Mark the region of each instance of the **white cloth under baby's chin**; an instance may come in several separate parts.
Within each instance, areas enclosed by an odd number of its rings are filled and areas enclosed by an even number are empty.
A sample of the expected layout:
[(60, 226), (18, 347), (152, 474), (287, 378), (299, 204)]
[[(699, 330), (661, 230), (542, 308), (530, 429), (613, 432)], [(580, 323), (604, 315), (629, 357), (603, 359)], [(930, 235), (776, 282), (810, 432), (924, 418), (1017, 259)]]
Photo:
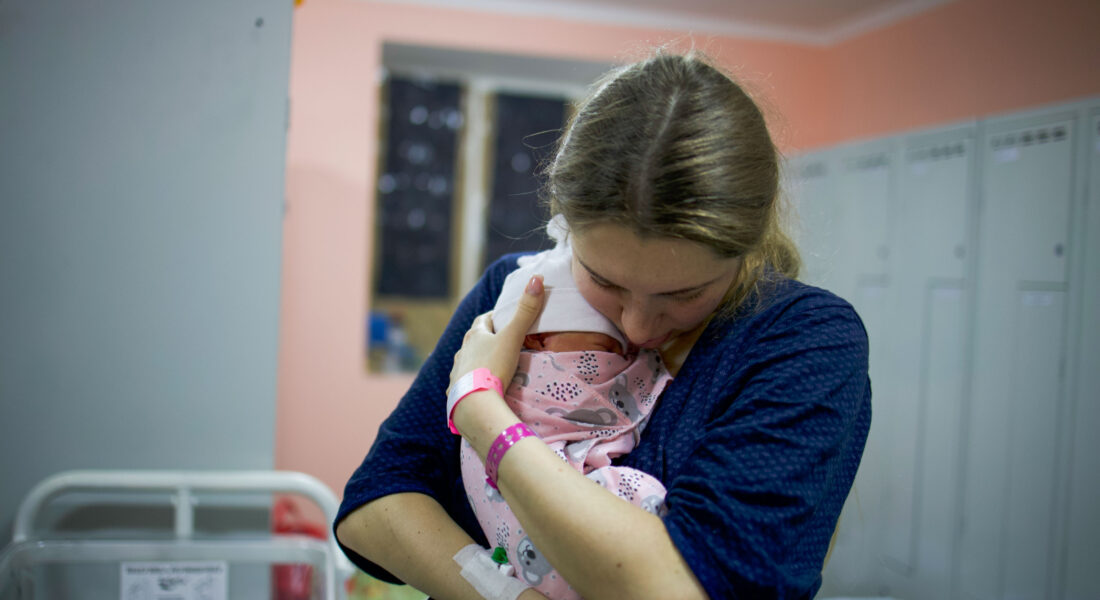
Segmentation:
[(519, 302), (531, 277), (542, 274), (545, 293), (544, 307), (528, 333), (541, 333), (574, 331), (603, 333), (617, 340), (624, 349), (628, 346), (626, 340), (613, 323), (590, 305), (577, 288), (572, 272), (572, 250), (564, 220), (560, 215), (553, 218), (547, 226), (547, 232), (556, 242), (555, 248), (532, 255), (524, 256), (518, 259), (518, 267), (507, 276), (492, 314), (494, 328), (498, 329), (509, 323), (517, 311)]

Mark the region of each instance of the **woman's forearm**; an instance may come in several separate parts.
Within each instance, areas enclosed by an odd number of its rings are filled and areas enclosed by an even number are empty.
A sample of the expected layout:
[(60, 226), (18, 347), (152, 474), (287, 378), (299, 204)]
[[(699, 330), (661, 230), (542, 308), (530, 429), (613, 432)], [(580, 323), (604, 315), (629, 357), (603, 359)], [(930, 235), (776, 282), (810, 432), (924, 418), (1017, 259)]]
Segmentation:
[(657, 598), (662, 599), (707, 598), (703, 590), (671, 540), (660, 518), (621, 499), (571, 468), (544, 445), (538, 442), (514, 448), (502, 460), (499, 475), (502, 494), (535, 545), (582, 596), (588, 600)]
[[(624, 598), (696, 599), (708, 597), (672, 542), (661, 520), (654, 515), (619, 498), (573, 469), (540, 441), (530, 438), (516, 443), (502, 458), (498, 473), (498, 482), (502, 495), (536, 547), (581, 596), (589, 600)], [(483, 459), (496, 434), (519, 420), (493, 392), (479, 392), (469, 396), (455, 411), (455, 423)]]
[(460, 568), (453, 558), (460, 548), (475, 542), (451, 518), (433, 498), (419, 493), (401, 493), (379, 498), (361, 507), (347, 516), (337, 527), (337, 536), (343, 544), (419, 590), (438, 600), (483, 600), (481, 595), (460, 575)]

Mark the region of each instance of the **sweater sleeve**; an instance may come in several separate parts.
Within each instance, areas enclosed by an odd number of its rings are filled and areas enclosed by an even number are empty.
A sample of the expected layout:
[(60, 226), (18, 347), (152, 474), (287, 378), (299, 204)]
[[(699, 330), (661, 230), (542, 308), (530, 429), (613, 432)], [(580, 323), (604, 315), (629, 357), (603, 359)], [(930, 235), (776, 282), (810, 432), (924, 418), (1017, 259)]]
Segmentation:
[[(352, 511), (377, 498), (401, 492), (418, 492), (434, 498), (462, 528), (482, 544), (486, 542), (466, 499), (460, 476), (459, 457), (459, 437), (450, 433), (445, 420), (446, 393), (454, 355), (461, 346), (463, 338), (475, 317), (492, 309), (507, 274), (516, 268), (517, 255), (508, 255), (493, 263), (456, 310), (437, 345), (421, 368), (411, 387), (391, 414), (381, 425), (370, 451), (348, 481), (333, 529)], [(393, 583), (402, 583), (395, 576), (341, 544), (344, 552), (355, 565), (375, 577)]]
[(766, 318), (759, 318), (737, 347), (715, 352), (709, 367), (721, 375), (706, 379), (706, 386), (694, 386), (690, 393), (710, 399), (697, 425), (698, 435), (684, 442), (682, 468), (670, 476), (666, 526), (672, 540), (712, 598), (811, 598), (820, 586), (822, 564), (838, 518), (857, 470), (870, 424), (870, 390), (867, 336), (858, 317), (848, 303), (831, 295), (796, 301)]

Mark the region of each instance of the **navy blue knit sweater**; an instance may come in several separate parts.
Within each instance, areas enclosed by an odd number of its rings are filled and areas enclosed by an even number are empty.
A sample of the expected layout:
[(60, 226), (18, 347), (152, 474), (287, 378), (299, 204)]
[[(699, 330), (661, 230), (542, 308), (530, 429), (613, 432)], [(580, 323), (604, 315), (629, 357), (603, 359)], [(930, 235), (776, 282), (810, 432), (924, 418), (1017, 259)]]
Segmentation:
[[(615, 462), (645, 471), (662, 481), (668, 490), (665, 524), (670, 537), (711, 598), (812, 598), (821, 584), (821, 568), (832, 532), (859, 465), (871, 418), (867, 336), (859, 318), (848, 303), (829, 292), (777, 276), (767, 279), (733, 319), (712, 321), (691, 351), (674, 381), (663, 393), (637, 448)], [(378, 497), (401, 492), (420, 492), (435, 498), (476, 541), (488, 546), (465, 496), (459, 468), (458, 438), (445, 425), (445, 396), (452, 359), (474, 317), (493, 308), (506, 275), (516, 267), (517, 254), (496, 261), (458, 308), (437, 346), (397, 408), (381, 426), (372, 449), (347, 484), (336, 523), (358, 507)], [(398, 582), (391, 574), (344, 547), (353, 563), (382, 580)]]

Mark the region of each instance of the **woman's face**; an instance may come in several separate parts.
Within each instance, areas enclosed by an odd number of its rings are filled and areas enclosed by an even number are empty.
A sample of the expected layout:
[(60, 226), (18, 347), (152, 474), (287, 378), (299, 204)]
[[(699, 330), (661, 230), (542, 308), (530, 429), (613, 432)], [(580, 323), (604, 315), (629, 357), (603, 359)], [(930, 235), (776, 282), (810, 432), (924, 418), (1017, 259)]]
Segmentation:
[(572, 233), (573, 251), (572, 275), (582, 296), (601, 313), (613, 322), (635, 347), (656, 348), (678, 335), (693, 330), (716, 310), (735, 279), (741, 266), (741, 258), (721, 258), (704, 245), (675, 238), (642, 238), (622, 225), (598, 224)]

